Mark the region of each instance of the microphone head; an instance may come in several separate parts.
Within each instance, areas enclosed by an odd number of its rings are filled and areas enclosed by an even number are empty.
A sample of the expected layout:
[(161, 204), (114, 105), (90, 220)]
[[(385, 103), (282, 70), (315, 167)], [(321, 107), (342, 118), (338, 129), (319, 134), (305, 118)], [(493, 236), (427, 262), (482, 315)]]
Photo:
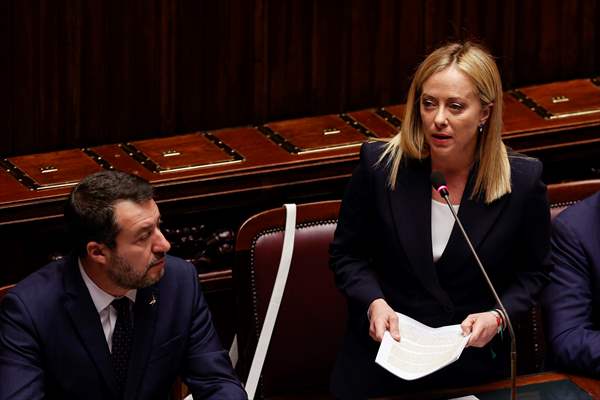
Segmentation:
[(433, 187), (441, 196), (445, 198), (449, 196), (448, 187), (447, 189), (445, 177), (442, 172), (438, 171), (432, 171), (431, 176), (431, 182)]

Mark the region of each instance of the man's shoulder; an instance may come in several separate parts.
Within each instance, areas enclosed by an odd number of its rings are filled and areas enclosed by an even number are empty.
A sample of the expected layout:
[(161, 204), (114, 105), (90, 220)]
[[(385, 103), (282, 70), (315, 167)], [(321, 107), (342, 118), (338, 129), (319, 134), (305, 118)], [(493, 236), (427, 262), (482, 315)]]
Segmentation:
[(200, 287), (198, 274), (195, 267), (189, 262), (178, 257), (171, 256), (167, 256), (165, 267), (165, 271), (159, 282), (155, 284), (154, 288), (162, 300), (163, 304), (163, 310), (170, 310), (165, 314), (167, 318), (175, 317), (185, 319), (184, 315), (188, 315), (193, 309), (195, 305), (194, 300), (197, 296), (202, 295)]
[(193, 271), (195, 271), (194, 265), (188, 261), (176, 256), (166, 255), (166, 262), (165, 264), (168, 271), (178, 275), (181, 274), (189, 274)]
[(5, 298), (7, 302), (10, 297), (14, 304), (20, 304), (25, 308), (32, 318), (44, 318), (50, 315), (54, 315), (57, 306), (63, 302), (65, 291), (64, 281), (68, 268), (73, 267), (68, 259), (62, 259), (49, 263), (25, 278), (9, 291)]
[(55, 261), (53, 261), (34, 272), (29, 275), (17, 284), (11, 291), (23, 298), (34, 298), (43, 301), (51, 296), (59, 294), (63, 285), (65, 275), (68, 269), (73, 267), (73, 262), (68, 256)]
[(191, 283), (191, 281), (198, 279), (198, 274), (194, 265), (183, 259), (175, 256), (167, 255), (166, 258), (165, 269), (165, 273), (160, 281), (164, 285), (172, 286), (173, 285), (181, 286), (182, 284)]

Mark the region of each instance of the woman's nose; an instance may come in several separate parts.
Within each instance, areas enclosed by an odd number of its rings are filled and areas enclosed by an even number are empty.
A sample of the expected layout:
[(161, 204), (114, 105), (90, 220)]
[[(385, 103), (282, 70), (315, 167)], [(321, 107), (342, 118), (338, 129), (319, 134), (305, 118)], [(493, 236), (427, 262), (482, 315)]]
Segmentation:
[(446, 126), (447, 124), (447, 119), (445, 109), (444, 107), (438, 107), (438, 108), (434, 117), (434, 123), (438, 126)]

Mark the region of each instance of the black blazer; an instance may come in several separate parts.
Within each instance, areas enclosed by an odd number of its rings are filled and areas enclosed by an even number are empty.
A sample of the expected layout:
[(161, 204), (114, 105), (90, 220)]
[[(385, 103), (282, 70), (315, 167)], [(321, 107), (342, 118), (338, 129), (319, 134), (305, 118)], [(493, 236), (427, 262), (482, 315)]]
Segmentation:
[[(348, 186), (343, 200), (338, 224), (330, 250), (331, 264), (337, 286), (348, 299), (349, 315), (348, 332), (332, 378), (332, 389), (339, 398), (351, 393), (354, 397), (364, 389), (369, 376), (364, 370), (382, 369), (374, 364), (377, 345), (368, 335), (367, 308), (375, 298), (384, 298), (392, 308), (433, 327), (459, 323), (470, 313), (481, 312), (495, 308), (495, 301), (456, 224), (441, 258), (434, 264), (432, 254), (430, 161), (407, 161), (399, 170), (395, 191), (387, 185), (388, 171), (384, 164), (376, 165), (385, 144), (377, 142), (363, 145), (359, 164)], [(512, 192), (488, 205), (480, 199), (470, 199), (477, 167), (473, 168), (466, 186), (458, 214), (477, 252), (511, 317), (524, 313), (534, 304), (535, 297), (548, 280), (550, 219), (545, 185), (541, 181), (542, 164), (537, 160), (511, 152), (510, 157)], [(459, 363), (469, 359), (464, 353)]]

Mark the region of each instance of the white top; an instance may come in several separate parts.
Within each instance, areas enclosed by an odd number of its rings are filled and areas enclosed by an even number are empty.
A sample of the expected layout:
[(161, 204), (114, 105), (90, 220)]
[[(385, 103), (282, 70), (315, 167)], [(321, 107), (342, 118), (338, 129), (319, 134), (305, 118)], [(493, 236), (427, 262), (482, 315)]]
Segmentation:
[[(443, 253), (451, 234), (455, 221), (451, 212), (446, 203), (441, 203), (433, 199), (432, 198), (431, 213), (431, 225), (432, 243), (433, 261), (437, 262)], [(457, 213), (459, 209), (459, 205), (451, 205)]]
[[(97, 286), (86, 273), (81, 263), (81, 260), (78, 260), (80, 273), (88, 290), (99, 315), (105, 337), (110, 351), (112, 352), (112, 339), (117, 317), (117, 311), (111, 304), (112, 301), (117, 298), (107, 293)], [(126, 295), (134, 304), (136, 298), (137, 290), (134, 289), (127, 292)]]

